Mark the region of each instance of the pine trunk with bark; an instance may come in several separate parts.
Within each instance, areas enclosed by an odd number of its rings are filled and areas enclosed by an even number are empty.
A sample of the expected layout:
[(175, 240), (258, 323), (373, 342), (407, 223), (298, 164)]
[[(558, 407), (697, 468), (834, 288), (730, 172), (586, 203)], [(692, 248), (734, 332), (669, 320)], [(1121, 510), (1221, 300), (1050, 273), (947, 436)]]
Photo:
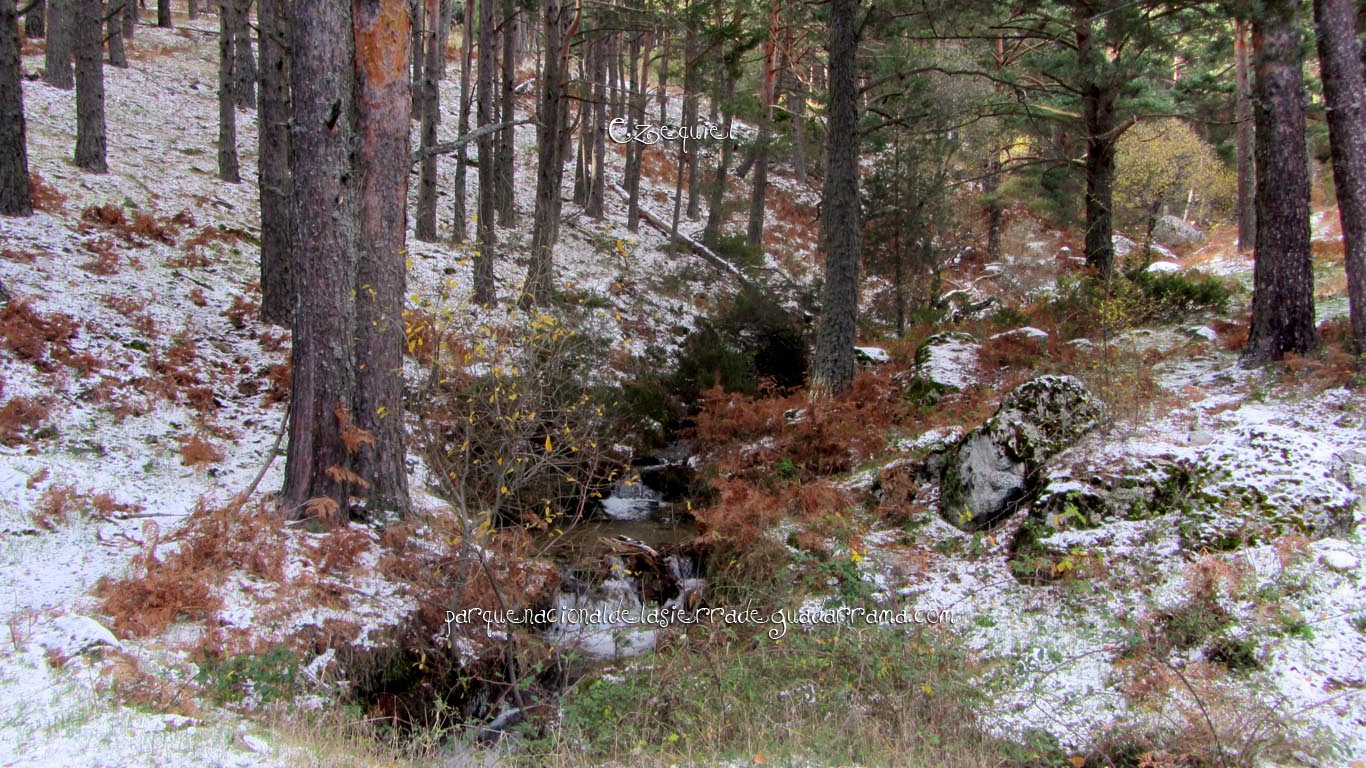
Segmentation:
[(21, 52), (17, 14), (16, 0), (0, 0), (0, 215), (13, 216), (27, 216), (33, 213), (29, 183), (25, 124), (22, 91)]
[(727, 62), (722, 68), (723, 74), (719, 75), (722, 101), (726, 104), (721, 119), (721, 127), (724, 135), (715, 173), (709, 190), (708, 211), (703, 237), (704, 241), (710, 243), (715, 242), (721, 233), (724, 220), (725, 198), (729, 171), (734, 151), (734, 142), (731, 137), (733, 122), (733, 117), (730, 105), (734, 99), (737, 75), (731, 62)]
[(353, 0), (356, 84), (359, 107), (357, 161), (360, 174), (360, 206), (355, 337), (357, 366), (357, 387), (354, 409), (355, 423), (374, 439), (358, 447), (357, 471), (365, 484), (368, 512), (372, 519), (391, 520), (406, 513), (409, 507), (404, 411), (403, 351), (405, 344), (403, 313), (406, 282), (406, 223), (410, 161), (409, 134), (411, 104), (406, 77), (410, 20), (405, 0)]
[(1085, 174), (1086, 178), (1084, 251), (1087, 265), (1093, 269), (1102, 280), (1110, 280), (1114, 270), (1113, 225), (1113, 189), (1116, 166), (1116, 149), (1119, 131), (1116, 122), (1115, 107), (1117, 92), (1100, 74), (1098, 43), (1094, 38), (1090, 17), (1081, 15), (1091, 13), (1079, 4), (1075, 35), (1081, 84), (1083, 130), (1086, 142)]
[(568, 13), (562, 0), (543, 0), (545, 47), (539, 107), (540, 118), (537, 129), (538, 149), (537, 178), (530, 263), (525, 283), (524, 306), (548, 304), (552, 291), (555, 226), (559, 216), (563, 165), (561, 151), (563, 147), (561, 118), (564, 98), (564, 84), (569, 63), (570, 40), (566, 38)]
[(255, 109), (257, 105), (256, 86), (258, 75), (255, 56), (252, 49), (252, 38), (250, 26), (250, 11), (253, 0), (233, 0), (236, 4), (233, 16), (233, 47), (232, 56), (236, 80), (235, 89), (236, 102), (238, 106), (248, 109)]
[(111, 0), (105, 20), (106, 31), (105, 35), (110, 65), (115, 67), (124, 68), (128, 67), (122, 32), (123, 28), (122, 17), (133, 0)]
[(1316, 335), (1309, 217), (1310, 188), (1305, 138), (1304, 89), (1296, 16), (1298, 0), (1270, 0), (1253, 22), (1256, 122), (1257, 223), (1251, 331), (1242, 359), (1246, 366), (1284, 358), (1287, 353), (1305, 354), (1317, 344)]
[(170, 0), (157, 0), (157, 27), (169, 28), (173, 27), (171, 5)]
[(44, 80), (48, 85), (68, 91), (74, 87), (72, 64), (73, 54), (73, 19), (76, 0), (48, 0)]
[[(649, 65), (649, 47), (642, 49), (641, 43), (645, 33), (637, 33), (631, 39), (629, 57), (629, 70), (631, 79), (629, 105), (629, 119), (632, 126), (642, 124), (645, 116), (646, 100), (645, 74)], [(638, 232), (640, 219), (640, 189), (644, 144), (632, 140), (628, 143), (624, 179), (628, 195), (627, 227), (630, 232)]]
[(435, 79), (439, 82), (445, 79), (447, 66), (446, 57), (446, 47), (450, 31), (453, 24), (453, 0), (441, 0), (437, 38), (440, 47), (435, 74)]
[(24, 36), (31, 39), (39, 39), (45, 36), (45, 0), (34, 0), (24, 18)]
[[(473, 10), (475, 0), (466, 0), (463, 20), (461, 60), (460, 100), (458, 118), (458, 134), (463, 135), (469, 131), (470, 98), (470, 77), (473, 59), (472, 54), (472, 33), (474, 21)], [(461, 147), (456, 156), (456, 160), (453, 202), (453, 240), (457, 243), (464, 243), (467, 238), (467, 183), (467, 156), (465, 147)]]
[(133, 42), (138, 20), (138, 0), (125, 0), (121, 16), (122, 26), (122, 34), (125, 42)]
[(218, 140), (218, 175), (221, 180), (231, 183), (240, 183), (240, 171), (236, 143), (236, 125), (235, 120), (237, 97), (236, 91), (237, 83), (234, 68), (234, 42), (238, 4), (235, 0), (219, 0), (220, 17), (218, 101), (219, 113)]
[(353, 463), (343, 435), (354, 418), (352, 407), (356, 386), (356, 360), (353, 340), (356, 327), (357, 185), (350, 158), (356, 146), (355, 71), (351, 6), (330, 0), (292, 0), (291, 69), (293, 170), (296, 231), (294, 274), (309, 276), (307, 281), (300, 281), (292, 334), (289, 433), (282, 504), (289, 516), (344, 520), (355, 488)]
[(760, 99), (763, 116), (760, 122), (758, 138), (754, 150), (754, 176), (752, 180), (747, 240), (751, 246), (762, 248), (768, 179), (769, 159), (778, 69), (777, 62), (777, 38), (780, 33), (779, 6), (776, 1), (770, 5), (768, 31), (764, 47), (763, 78)]
[(592, 219), (601, 220), (605, 212), (607, 103), (607, 53), (606, 41), (602, 32), (598, 32), (591, 46), (592, 69), (591, 78), (593, 85), (590, 150), (592, 155), (592, 168), (585, 214)]
[[(477, 305), (493, 305), (496, 301), (494, 263), (496, 242), (494, 192), (494, 137), (489, 133), (478, 138), (478, 184), (479, 188), (477, 230), (478, 246), (473, 259), (473, 278), (474, 300)], [(482, 127), (494, 124), (494, 77), (496, 68), (495, 49), (495, 0), (478, 0), (480, 20), (477, 86), (477, 125)]]
[(197, 19), (199, 12), (199, 6), (197, 0), (187, 0), (187, 16), (191, 19)]
[(1255, 168), (1254, 152), (1255, 142), (1255, 117), (1253, 112), (1250, 56), (1248, 38), (1247, 22), (1240, 20), (1235, 24), (1235, 63), (1236, 79), (1235, 112), (1238, 123), (1236, 137), (1237, 187), (1237, 217), (1238, 247), (1240, 251), (1249, 251), (1254, 247), (1256, 229)]
[(292, 199), (291, 154), (289, 129), (291, 114), (289, 54), (285, 44), (290, 34), (290, 0), (258, 0), (258, 17), (260, 68), (258, 127), (258, 166), (261, 221), (261, 273), (262, 299), (260, 311), (262, 321), (286, 327), (291, 322), (294, 308), (292, 253), (295, 225)]
[(858, 184), (858, 81), (856, 67), (858, 0), (832, 0), (830, 9), (829, 88), (827, 159), (823, 198), (822, 242), (825, 253), (825, 279), (816, 345), (812, 363), (811, 390), (817, 396), (837, 396), (849, 390), (855, 371), (854, 347), (856, 332), (860, 255), (860, 218)]
[[(591, 109), (591, 100), (586, 94), (578, 100), (578, 135), (577, 148), (574, 153), (575, 167), (573, 177), (574, 181), (572, 199), (576, 205), (585, 206), (587, 202), (591, 173), (592, 156), (590, 123)], [(585, 52), (579, 63), (579, 82), (588, 83), (588, 67), (587, 56)]]
[(412, 103), (411, 112), (414, 120), (420, 120), (422, 112), (422, 90), (424, 59), (424, 44), (423, 40), (424, 26), (424, 0), (408, 0), (409, 15), (412, 20), (410, 28), (411, 68), (411, 84), (410, 95)]
[(106, 130), (103, 76), (102, 45), (102, 3), (98, 0), (75, 0), (75, 11), (72, 18), (74, 51), (76, 67), (77, 139), (74, 157), (77, 166), (90, 172), (105, 173), (108, 169), (106, 155)]
[(668, 94), (667, 90), (672, 44), (671, 36), (664, 30), (660, 41), (661, 49), (656, 96), (659, 115), (659, 124), (663, 125), (671, 123), (668, 117)]
[(794, 65), (791, 69), (791, 88), (788, 94), (788, 108), (791, 124), (792, 155), (791, 159), (794, 176), (800, 184), (805, 184), (807, 175), (806, 144), (806, 117), (805, 113), (806, 101), (805, 86)]
[(515, 119), (515, 80), (516, 76), (518, 11), (513, 0), (503, 0), (502, 11), (501, 50), (502, 58), (499, 120), (508, 125), (498, 133), (495, 151), (495, 202), (500, 226), (509, 227), (515, 226), (515, 198), (514, 194), (515, 174), (515, 129), (511, 124)]
[[(441, 0), (426, 0), (426, 23), (424, 35), (424, 58), (421, 97), (420, 146), (424, 151), (436, 145), (440, 117), (438, 84), (436, 78), (442, 52), (436, 31), (440, 28)], [(430, 154), (423, 157), (420, 167), (415, 234), (418, 240), (434, 243), (437, 239), (438, 155)]]
[[(691, 132), (698, 126), (700, 117), (699, 100), (701, 83), (698, 60), (699, 55), (696, 32), (693, 25), (689, 25), (685, 40), (684, 89), (683, 120), (685, 127)], [(686, 214), (689, 220), (694, 221), (700, 218), (701, 195), (700, 172), (700, 154), (696, 140), (693, 140), (688, 149), (686, 160), (687, 168), (687, 205)]]
[(1357, 54), (1356, 15), (1352, 0), (1313, 0), (1321, 74), (1327, 111), (1334, 179), (1344, 244), (1351, 326), (1358, 353), (1366, 352), (1366, 101), (1362, 62)]

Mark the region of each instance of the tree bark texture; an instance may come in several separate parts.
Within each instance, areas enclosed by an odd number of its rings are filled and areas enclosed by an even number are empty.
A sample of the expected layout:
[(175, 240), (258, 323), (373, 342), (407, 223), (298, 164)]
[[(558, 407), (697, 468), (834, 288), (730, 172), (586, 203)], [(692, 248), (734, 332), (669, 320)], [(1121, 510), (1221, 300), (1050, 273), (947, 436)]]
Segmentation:
[[(473, 0), (466, 0), (462, 32), (460, 98), (458, 121), (458, 131), (461, 136), (469, 132), (470, 97), (470, 77), (473, 59), (472, 54), (472, 32), (474, 23), (473, 8), (475, 4)], [(453, 240), (457, 243), (464, 243), (467, 238), (467, 192), (466, 185), (467, 171), (466, 148), (462, 146), (456, 156), (456, 162), (453, 201)]]
[(74, 51), (76, 63), (77, 137), (75, 152), (75, 163), (79, 168), (98, 173), (107, 173), (105, 108), (104, 101), (102, 47), (102, 3), (98, 0), (76, 0), (75, 11), (73, 15)]
[(47, 0), (47, 37), (45, 51), (45, 61), (44, 82), (54, 87), (66, 90), (71, 90), (74, 86), (72, 66), (73, 50), (73, 26), (74, 4), (78, 0)]
[(0, 215), (13, 216), (27, 216), (33, 213), (29, 183), (26, 144), (26, 130), (23, 105), (19, 28), (17, 18), (16, 0), (0, 0)]
[(45, 36), (45, 0), (35, 0), (24, 18), (24, 36), (33, 39), (39, 39)]
[(1267, 2), (1263, 11), (1253, 22), (1256, 121), (1257, 223), (1252, 320), (1249, 340), (1243, 354), (1243, 363), (1251, 365), (1282, 358), (1288, 353), (1304, 353), (1316, 346), (1316, 335), (1309, 216), (1310, 189), (1305, 139), (1304, 90), (1296, 20), (1297, 0), (1275, 0)]
[(236, 0), (220, 0), (219, 71), (218, 94), (219, 117), (218, 136), (218, 175), (221, 180), (231, 183), (240, 183), (240, 171), (236, 143), (236, 123), (237, 83), (234, 67), (234, 40), (238, 7)]
[(1362, 63), (1357, 53), (1356, 14), (1352, 0), (1314, 0), (1318, 48), (1330, 136), (1333, 172), (1344, 244), (1352, 331), (1358, 354), (1366, 352), (1366, 102)]
[(408, 507), (404, 413), (403, 351), (405, 343), (403, 312), (406, 280), (406, 230), (410, 147), (409, 132), (411, 103), (406, 76), (410, 20), (406, 0), (353, 0), (357, 95), (359, 110), (357, 159), (360, 203), (356, 308), (357, 389), (354, 408), (355, 422), (373, 436), (373, 442), (359, 446), (356, 471), (366, 483), (367, 507), (372, 516), (405, 514)]
[[(426, 25), (423, 36), (424, 58), (420, 106), (420, 147), (428, 149), (436, 144), (440, 117), (438, 84), (436, 78), (442, 55), (438, 33), (441, 21), (441, 0), (425, 0)], [(435, 242), (437, 238), (438, 155), (430, 154), (422, 160), (420, 167), (415, 234), (418, 239), (425, 242)]]
[(858, 186), (858, 121), (856, 56), (857, 42), (856, 19), (859, 0), (832, 0), (830, 14), (828, 136), (822, 224), (822, 241), (825, 254), (825, 278), (820, 317), (811, 376), (811, 390), (819, 396), (841, 395), (850, 388), (855, 371), (854, 345), (856, 329), (860, 259), (860, 218)]
[(108, 13), (105, 19), (106, 30), (105, 34), (110, 65), (121, 68), (126, 68), (128, 63), (124, 46), (122, 17), (133, 0), (110, 0)]
[(284, 44), (290, 36), (290, 0), (258, 0), (258, 17), (260, 64), (259, 72), (258, 151), (258, 166), (261, 220), (261, 283), (262, 289), (261, 320), (286, 327), (292, 320), (295, 299), (291, 264), (295, 225), (292, 198), (291, 154), (289, 128), (291, 114), (289, 54)]
[(1250, 251), (1254, 246), (1256, 229), (1255, 168), (1254, 152), (1255, 142), (1255, 119), (1252, 102), (1251, 67), (1247, 23), (1241, 20), (1235, 23), (1235, 61), (1236, 81), (1235, 112), (1238, 123), (1236, 136), (1238, 249), (1242, 251)]
[[(476, 304), (491, 305), (496, 302), (494, 262), (496, 242), (494, 192), (494, 136), (482, 135), (478, 142), (478, 183), (479, 189), (477, 231), (478, 246), (473, 259), (473, 278), (474, 300)], [(477, 125), (484, 126), (493, 124), (494, 95), (493, 82), (496, 67), (495, 50), (495, 0), (478, 0), (480, 17), (477, 92)]]

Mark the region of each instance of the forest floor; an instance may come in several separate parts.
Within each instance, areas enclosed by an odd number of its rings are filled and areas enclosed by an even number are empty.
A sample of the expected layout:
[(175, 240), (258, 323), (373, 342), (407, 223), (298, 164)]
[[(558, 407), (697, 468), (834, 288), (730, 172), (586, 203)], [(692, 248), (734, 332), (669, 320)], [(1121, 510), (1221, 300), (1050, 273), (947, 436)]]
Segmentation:
[[(397, 537), (359, 527), (312, 533), (251, 514), (282, 481), (282, 461), (270, 461), (285, 414), (289, 333), (256, 322), (259, 230), (254, 112), (237, 112), (243, 184), (216, 179), (216, 45), (212, 29), (139, 27), (127, 69), (105, 68), (110, 173), (96, 176), (74, 168), (74, 93), (25, 81), (30, 168), (40, 182), (35, 216), (0, 220), (0, 278), (15, 297), (0, 314), (0, 580), (0, 701), (0, 766), (371, 765), (432, 753), (453, 764), (491, 764), (548, 749), (547, 762), (569, 764), (916, 763), (849, 750), (836, 734), (783, 755), (782, 717), (820, 734), (851, 731), (849, 711), (871, 720), (897, 696), (956, 713), (945, 697), (962, 693), (981, 732), (1012, 746), (1016, 764), (1095, 763), (1129, 743), (1157, 764), (1361, 764), (1366, 754), (1366, 544), (1359, 532), (1366, 481), (1366, 396), (1334, 333), (1345, 311), (1340, 239), (1331, 207), (1315, 213), (1320, 310), (1330, 351), (1264, 372), (1238, 369), (1235, 351), (1246, 334), (1245, 289), (1225, 308), (1156, 321), (1134, 317), (1086, 343), (1066, 313), (1037, 308), (1073, 266), (1074, 238), (1013, 209), (1003, 264), (961, 254), (946, 266), (947, 281), (1013, 310), (958, 325), (981, 340), (980, 350), (956, 372), (969, 384), (931, 408), (905, 407), (901, 387), (925, 331), (877, 346), (889, 354), (861, 378), (870, 411), (824, 410), (797, 400), (739, 398), (707, 406), (725, 425), (702, 430), (696, 460), (718, 473), (721, 500), (702, 521), (727, 544), (781, 550), (782, 609), (862, 607), (951, 611), (953, 624), (919, 629), (912, 639), (857, 635), (858, 673), (882, 680), (893, 662), (917, 671), (913, 687), (876, 688), (866, 701), (847, 700), (865, 682), (777, 666), (767, 681), (745, 677), (781, 653), (733, 657), (708, 644), (703, 666), (679, 656), (699, 641), (677, 631), (656, 641), (660, 654), (619, 660), (568, 695), (564, 711), (546, 718), (566, 736), (485, 750), (450, 746), (458, 727), (382, 732), (354, 727), (385, 706), (339, 705), (352, 682), (391, 660), (387, 648), (427, 649), (447, 506), (417, 450), (410, 457), (418, 521)], [(1205, 484), (1182, 511), (1047, 522), (1024, 552), (1021, 516), (990, 532), (964, 533), (933, 512), (934, 496), (895, 497), (897, 472), (981, 423), (1011, 387), (1043, 373), (1077, 375), (1109, 408), (1109, 421), (1048, 464), (1045, 488), (1073, 515), (1090, 477), (1148, 478), (1154, 467), (1179, 467)], [(660, 232), (625, 228), (625, 203), (609, 194), (606, 222), (591, 222), (568, 204), (556, 257), (567, 314), (603, 351), (603, 366), (587, 375), (614, 384), (662, 366), (736, 287), (694, 255), (669, 253)], [(410, 240), (409, 301), (412, 318), (476, 337), (485, 326), (516, 326), (515, 312), (469, 307), (469, 248)], [(817, 279), (816, 190), (777, 175), (764, 257), (752, 270), (793, 308)], [(1179, 272), (1201, 270), (1247, 286), (1252, 265), (1219, 230), (1204, 245), (1165, 255)], [(518, 226), (506, 231), (497, 270), (504, 297), (523, 278), (533, 185), (517, 184)], [(803, 409), (838, 430), (839, 468), (805, 477), (816, 441), (801, 423)], [(668, 158), (648, 152), (645, 203), (663, 216), (672, 206)], [(834, 656), (851, 648), (821, 625), (792, 629), (791, 647)], [(669, 703), (678, 714), (667, 723), (646, 715), (662, 696), (685, 696), (703, 668), (730, 682)], [(726, 516), (727, 503), (749, 515), (763, 501), (790, 505), (758, 535)], [(519, 181), (533, 178), (534, 128), (518, 128)], [(456, 80), (446, 80), (441, 140), (454, 138)], [(440, 222), (449, 234), (451, 163), (442, 162)], [(25, 46), (25, 72), (42, 68), (41, 47)], [(829, 690), (808, 689), (791, 675), (809, 673)], [(753, 731), (723, 736), (730, 718)], [(773, 701), (743, 703), (748, 687)], [(528, 565), (521, 582), (545, 585)], [(885, 285), (869, 280), (870, 306)], [(410, 383), (425, 381), (415, 358)]]

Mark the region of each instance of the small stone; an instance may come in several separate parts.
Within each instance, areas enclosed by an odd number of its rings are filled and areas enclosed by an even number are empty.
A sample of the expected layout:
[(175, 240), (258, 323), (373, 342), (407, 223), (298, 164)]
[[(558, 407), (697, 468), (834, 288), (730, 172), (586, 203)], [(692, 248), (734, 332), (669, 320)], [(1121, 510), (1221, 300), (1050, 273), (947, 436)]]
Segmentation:
[(1330, 550), (1323, 553), (1320, 558), (1321, 562), (1331, 570), (1339, 572), (1351, 572), (1358, 568), (1359, 562), (1357, 558), (1346, 552), (1339, 550)]
[(1188, 437), (1188, 444), (1197, 447), (1209, 445), (1215, 441), (1214, 434), (1201, 430), (1193, 430)]

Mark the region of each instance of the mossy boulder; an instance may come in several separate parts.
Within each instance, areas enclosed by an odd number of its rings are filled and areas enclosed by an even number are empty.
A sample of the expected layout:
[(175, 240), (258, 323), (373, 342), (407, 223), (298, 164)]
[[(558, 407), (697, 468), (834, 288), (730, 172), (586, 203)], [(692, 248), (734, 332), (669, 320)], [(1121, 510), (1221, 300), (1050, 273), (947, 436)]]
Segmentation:
[(959, 332), (946, 332), (933, 335), (918, 346), (914, 358), (914, 372), (906, 386), (904, 396), (909, 400), (921, 405), (932, 405), (946, 394), (964, 390), (977, 379), (980, 346), (972, 335)]
[(966, 531), (980, 530), (1012, 514), (1036, 492), (1040, 468), (1051, 458), (1072, 445), (1105, 418), (1105, 410), (1080, 381), (1071, 376), (1044, 376), (1023, 384), (1008, 395), (992, 418), (966, 435), (948, 455), (941, 480), (940, 513), (945, 520)]

